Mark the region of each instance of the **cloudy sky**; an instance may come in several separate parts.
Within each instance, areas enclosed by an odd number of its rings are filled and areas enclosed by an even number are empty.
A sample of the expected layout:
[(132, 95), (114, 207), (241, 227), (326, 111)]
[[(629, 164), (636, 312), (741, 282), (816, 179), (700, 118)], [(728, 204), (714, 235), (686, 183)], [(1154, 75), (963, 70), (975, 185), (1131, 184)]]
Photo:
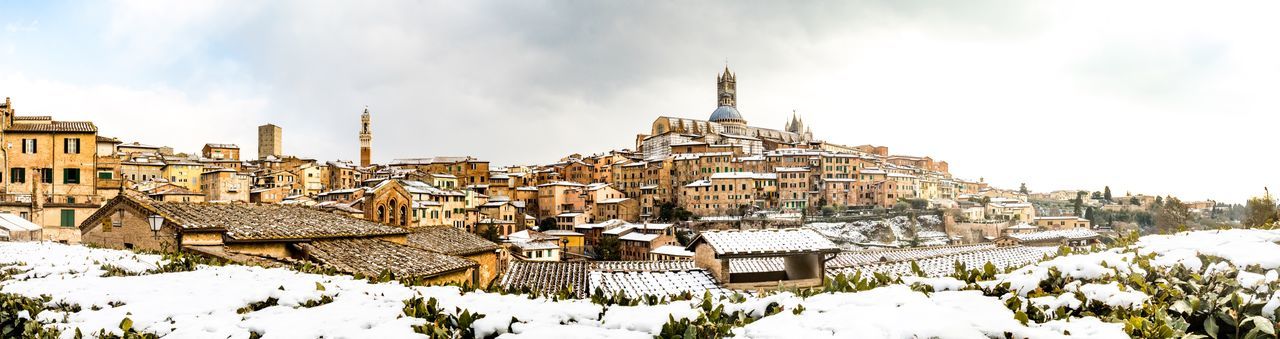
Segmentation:
[(195, 151), (206, 142), (238, 143), (252, 158), (257, 124), (273, 123), (284, 127), (284, 152), (319, 159), (357, 159), (359, 112), (367, 105), (373, 113), (374, 161), (438, 155), (475, 155), (499, 165), (545, 163), (574, 152), (591, 153), (629, 147), (659, 114), (704, 119), (714, 110), (716, 73), (727, 63), (738, 75), (739, 108), (752, 125), (780, 128), (795, 109), (821, 139), (839, 143), (886, 145), (894, 154), (927, 155), (948, 161), (954, 174), (1012, 188), (1025, 181), (1033, 191), (1074, 188), (1172, 194), (1195, 200), (1242, 201), (1267, 186), (1279, 187), (1276, 131), (1280, 106), (1279, 2), (955, 1), (764, 2), (408, 1), (377, 2), (277, 1), (59, 2), (0, 3), (0, 95), (13, 97), (19, 114), (47, 114), (63, 120), (94, 120), (102, 135)]

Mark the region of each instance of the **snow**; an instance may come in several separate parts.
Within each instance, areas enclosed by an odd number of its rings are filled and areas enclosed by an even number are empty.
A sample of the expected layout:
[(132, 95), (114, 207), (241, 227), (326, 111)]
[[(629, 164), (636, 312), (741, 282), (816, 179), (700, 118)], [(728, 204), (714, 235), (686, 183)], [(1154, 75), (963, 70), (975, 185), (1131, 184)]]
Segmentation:
[(1116, 282), (1105, 284), (1086, 284), (1079, 286), (1077, 291), (1083, 295), (1087, 300), (1096, 301), (1111, 307), (1119, 307), (1131, 309), (1139, 308), (1149, 298), (1144, 292), (1130, 290), (1126, 291), (1122, 289)]
[(1244, 267), (1258, 265), (1265, 269), (1280, 268), (1280, 243), (1280, 230), (1233, 229), (1229, 230), (1185, 232), (1174, 235), (1154, 235), (1142, 237), (1137, 244), (1140, 254), (1158, 253), (1160, 257), (1167, 257), (1160, 262), (1167, 263), (1173, 260), (1187, 260), (1195, 257), (1196, 253), (1219, 257), (1229, 261), (1237, 267)]
[[(857, 293), (823, 294), (811, 297), (799, 303), (805, 309), (799, 315), (786, 311), (756, 321), (735, 331), (736, 335), (753, 338), (844, 338), (853, 337), (876, 338), (980, 338), (1003, 337), (1005, 332), (1014, 333), (1016, 337), (1051, 338), (1126, 338), (1119, 324), (1105, 324), (1089, 318), (1073, 319), (1076, 323), (1054, 323), (1050, 325), (1033, 324), (1025, 326), (1014, 320), (1013, 312), (1004, 306), (998, 298), (983, 296), (980, 291), (953, 291), (925, 294), (901, 285), (894, 285)], [(1064, 334), (1063, 330), (1069, 330), (1071, 335)]]
[(997, 274), (997, 280), (979, 283), (985, 287), (989, 287), (1008, 282), (1010, 290), (1014, 291), (1023, 296), (1039, 287), (1040, 283), (1050, 277), (1050, 270), (1055, 269), (1064, 276), (1076, 280), (1091, 281), (1114, 276), (1118, 273), (1130, 273), (1140, 269), (1131, 266), (1134, 255), (1130, 253), (1123, 253), (1117, 249), (1107, 251), (1058, 257), (1050, 260), (1027, 266), (1006, 274)]
[[(13, 293), (31, 297), (51, 295), (50, 305), (61, 303), (81, 306), (76, 312), (51, 310), (39, 313), (35, 318), (72, 336), (76, 329), (88, 334), (102, 330), (119, 335), (118, 323), (127, 315), (139, 331), (170, 337), (247, 338), (252, 331), (270, 338), (423, 338), (411, 329), (425, 320), (403, 315), (404, 302), (412, 298), (435, 299), (442, 311), (455, 314), (464, 310), (485, 315), (471, 325), (478, 336), (508, 338), (650, 338), (658, 335), (669, 318), (694, 319), (701, 315), (701, 300), (663, 301), (655, 305), (600, 305), (584, 299), (556, 300), (525, 295), (464, 291), (456, 286), (408, 287), (395, 282), (373, 283), (342, 275), (317, 275), (285, 269), (234, 265), (201, 267), (189, 272), (147, 273), (165, 263), (161, 256), (61, 244), (29, 243), (0, 243), (0, 267), (21, 272), (0, 283), (0, 293)], [(1145, 273), (1134, 264), (1136, 253), (1119, 249), (1057, 257), (996, 275), (995, 280), (978, 282), (984, 291), (946, 275), (950, 265), (959, 260), (976, 269), (989, 260), (1001, 267), (1017, 267), (1027, 260), (1035, 260), (1052, 249), (1008, 247), (946, 254), (953, 249), (930, 249), (945, 255), (917, 260), (926, 276), (915, 277), (898, 264), (871, 263), (848, 268), (891, 273), (900, 277), (904, 283), (853, 293), (822, 293), (807, 297), (785, 292), (726, 298), (730, 292), (713, 293), (714, 302), (728, 313), (741, 311), (758, 320), (731, 331), (738, 337), (758, 338), (833, 337), (891, 338), (916, 337), (978, 338), (1003, 337), (1005, 333), (1028, 338), (1123, 338), (1123, 325), (1083, 316), (1022, 325), (1005, 305), (1007, 298), (1025, 298), (1056, 270), (1068, 281), (1060, 294), (1027, 298), (1025, 305), (1051, 311), (1059, 307), (1079, 310), (1087, 302), (1128, 309), (1140, 308), (1151, 296), (1106, 279)], [(1140, 254), (1155, 254), (1150, 263), (1161, 268), (1179, 264), (1206, 274), (1233, 274), (1243, 287), (1270, 297), (1262, 308), (1265, 315), (1280, 309), (1280, 293), (1265, 290), (1270, 282), (1279, 281), (1280, 231), (1208, 231), (1144, 237), (1134, 247)], [(678, 290), (677, 277), (692, 285), (709, 283), (686, 272), (668, 272), (664, 275), (644, 275), (655, 284), (616, 289), (632, 295)], [(985, 296), (993, 287), (1007, 283), (1010, 292), (1002, 296)], [(106, 266), (129, 272), (131, 276), (103, 277)], [(1228, 261), (1205, 265), (1196, 254), (1220, 257)], [(913, 290), (912, 286), (931, 286), (930, 294)], [(239, 313), (249, 305), (258, 305), (260, 309)], [(764, 316), (771, 305), (782, 311)]]
[[(875, 220), (863, 220), (840, 223), (828, 223), (822, 222), (806, 224), (806, 227), (815, 230), (833, 241), (844, 243), (881, 245), (888, 246), (899, 246), (906, 245), (912, 237), (910, 232), (916, 231), (915, 235), (923, 239), (934, 239), (942, 229), (941, 219), (934, 215), (917, 216), (915, 223), (908, 216), (900, 216)], [(932, 244), (941, 244), (934, 240), (924, 240)], [(913, 224), (919, 227), (913, 229)]]

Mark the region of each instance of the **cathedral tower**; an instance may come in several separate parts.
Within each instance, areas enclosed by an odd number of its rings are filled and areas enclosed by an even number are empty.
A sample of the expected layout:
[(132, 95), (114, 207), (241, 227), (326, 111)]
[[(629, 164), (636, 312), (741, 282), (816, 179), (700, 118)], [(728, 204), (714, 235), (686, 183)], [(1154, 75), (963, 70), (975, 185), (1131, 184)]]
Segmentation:
[(370, 114), (368, 108), (366, 106), (361, 117), (361, 129), (359, 134), (360, 146), (360, 166), (367, 167), (371, 165), (371, 132), (369, 127), (370, 123)]
[(735, 75), (731, 73), (727, 65), (726, 66), (724, 72), (717, 77), (718, 85), (718, 106), (736, 107), (736, 82)]

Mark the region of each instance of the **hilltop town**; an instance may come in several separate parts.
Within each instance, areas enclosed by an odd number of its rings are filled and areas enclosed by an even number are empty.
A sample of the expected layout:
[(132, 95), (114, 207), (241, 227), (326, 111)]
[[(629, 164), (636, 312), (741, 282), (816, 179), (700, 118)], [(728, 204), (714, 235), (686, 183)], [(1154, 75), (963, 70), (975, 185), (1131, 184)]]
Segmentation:
[[(1132, 310), (1152, 305), (1150, 285), (1125, 277), (1155, 265), (1201, 268), (1187, 259), (1185, 250), (1212, 251), (1240, 269), (1206, 273), (1252, 275), (1273, 286), (1280, 282), (1249, 259), (1190, 239), (1279, 251), (1276, 233), (1185, 233), (1173, 238), (1139, 235), (1242, 225), (1241, 206), (1156, 196), (1081, 190), (1042, 192), (991, 187), (984, 181), (953, 177), (949, 163), (926, 155), (897, 155), (885, 146), (851, 146), (822, 141), (796, 112), (780, 129), (753, 126), (737, 108), (736, 75), (727, 67), (716, 76), (716, 105), (707, 119), (661, 116), (636, 136), (634, 148), (568, 155), (545, 164), (497, 166), (472, 156), (434, 156), (373, 163), (372, 111), (360, 111), (359, 162), (316, 160), (285, 153), (285, 128), (268, 123), (258, 128), (257, 159), (242, 158), (240, 145), (212, 142), (191, 153), (145, 142), (145, 137), (105, 136), (92, 122), (23, 115), (9, 97), (0, 108), (5, 168), (0, 203), (1, 257), (0, 297), (25, 309), (11, 315), (26, 336), (86, 330), (102, 336), (129, 335), (137, 318), (144, 333), (186, 336), (293, 333), (299, 336), (445, 334), (455, 337), (481, 337), (506, 333), (545, 336), (563, 326), (575, 326), (583, 336), (795, 336), (785, 329), (809, 327), (796, 322), (829, 322), (822, 314), (854, 311), (822, 305), (818, 292), (869, 302), (873, 310), (892, 300), (914, 300), (922, 312), (939, 312), (968, 325), (952, 328), (910, 327), (900, 319), (873, 326), (930, 337), (964, 328), (989, 336), (1115, 337), (1194, 330), (1167, 324), (1152, 329), (1117, 325)], [(164, 295), (203, 306), (197, 314), (154, 305), (156, 293), (111, 278), (134, 277), (168, 288)], [(294, 333), (305, 326), (283, 320), (336, 302), (346, 306), (315, 311), (341, 321)], [(105, 303), (75, 292), (89, 288), (47, 282), (63, 279), (105, 288), (120, 300)], [(237, 285), (229, 304), (199, 296), (198, 289), (217, 290)], [(1272, 227), (1276, 217), (1274, 201), (1262, 220), (1243, 221), (1245, 227)], [(864, 335), (859, 325), (830, 325), (834, 335)], [(946, 313), (959, 305), (984, 305), (984, 311), (969, 315)], [(251, 286), (260, 278), (274, 282), (270, 291)], [(656, 313), (642, 315), (626, 307), (654, 307)], [(1088, 284), (1052, 279), (1063, 272)], [(573, 300), (599, 309), (577, 313)], [(361, 309), (377, 320), (348, 318)], [(1153, 250), (1165, 259), (1135, 260)], [(785, 309), (799, 318), (771, 317)], [(101, 325), (124, 316), (118, 328)], [(451, 303), (453, 310), (437, 308), (437, 300)], [(1026, 301), (1033, 309), (998, 300)], [(1168, 321), (1146, 312), (1149, 321)]]
[[(1113, 236), (1116, 225), (1137, 230), (1153, 225), (1150, 219), (1115, 214), (1149, 210), (1161, 197), (1129, 196), (1071, 191), (1039, 193), (990, 187), (985, 181), (952, 177), (949, 162), (922, 155), (896, 155), (887, 146), (851, 146), (822, 141), (796, 112), (780, 129), (753, 126), (737, 108), (736, 74), (726, 66), (715, 78), (716, 103), (707, 119), (661, 116), (634, 138), (635, 147), (586, 155), (575, 153), (545, 164), (498, 166), (468, 155), (397, 159), (385, 164), (372, 163), (372, 113), (366, 108), (359, 114), (359, 162), (320, 160), (286, 154), (284, 127), (268, 124), (258, 127), (257, 159), (242, 158), (240, 145), (211, 142), (195, 153), (147, 143), (144, 137), (108, 137), (90, 121), (60, 121), (48, 116), (26, 116), (9, 97), (0, 108), (6, 152), (1, 210), (39, 226), (38, 232), (12, 232), (12, 237), (138, 250), (182, 249), (239, 262), (287, 263), (306, 260), (364, 274), (403, 269), (407, 262), (344, 263), (319, 253), (381, 250), (360, 242), (380, 238), (396, 244), (383, 250), (394, 253), (408, 251), (452, 263), (414, 274), (483, 285), (506, 273), (519, 274), (527, 262), (577, 262), (592, 268), (594, 261), (689, 261), (677, 265), (691, 267), (695, 240), (705, 231), (806, 229), (846, 250), (983, 244), (1025, 233), (1082, 233), (1084, 244)], [(1193, 202), (1187, 211), (1206, 215), (1220, 207), (1214, 202)], [(786, 239), (771, 236), (758, 237), (761, 246), (794, 246)], [(148, 224), (154, 215), (164, 219), (159, 226)], [(321, 238), (335, 244), (319, 247)]]

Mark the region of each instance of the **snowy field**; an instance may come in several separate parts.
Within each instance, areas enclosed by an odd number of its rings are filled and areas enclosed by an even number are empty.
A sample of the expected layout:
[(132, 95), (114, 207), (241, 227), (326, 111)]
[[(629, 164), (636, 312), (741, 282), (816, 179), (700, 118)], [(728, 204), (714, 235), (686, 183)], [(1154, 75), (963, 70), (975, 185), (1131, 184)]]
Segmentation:
[[(0, 283), (0, 292), (31, 297), (50, 296), (49, 307), (35, 318), (68, 338), (77, 329), (86, 334), (102, 331), (119, 334), (121, 320), (129, 317), (134, 329), (172, 338), (249, 338), (251, 332), (270, 338), (422, 338), (413, 328), (428, 321), (406, 315), (406, 300), (435, 298), (443, 312), (457, 316), (464, 310), (485, 315), (469, 325), (477, 337), (578, 338), (649, 338), (660, 334), (669, 319), (697, 321), (706, 312), (698, 299), (636, 306), (604, 305), (587, 300), (551, 300), (547, 298), (482, 292), (462, 293), (457, 287), (408, 287), (395, 283), (371, 283), (350, 277), (309, 274), (286, 269), (239, 266), (203, 266), (188, 272), (144, 274), (164, 261), (158, 256), (46, 243), (0, 243), (0, 269), (14, 274)], [(835, 337), (890, 338), (917, 337), (977, 338), (1016, 337), (1043, 338), (1128, 338), (1126, 324), (1071, 312), (1095, 303), (1111, 309), (1138, 309), (1150, 303), (1151, 296), (1121, 280), (1107, 279), (1142, 272), (1135, 257), (1161, 270), (1176, 265), (1207, 275), (1229, 271), (1240, 283), (1268, 296), (1263, 312), (1274, 312), (1280, 304), (1280, 296), (1274, 295), (1280, 258), (1280, 231), (1222, 231), (1145, 237), (1131, 248), (1059, 257), (969, 283), (953, 277), (904, 277), (900, 283), (857, 292), (821, 293), (805, 297), (786, 292), (756, 298), (746, 297), (714, 300), (728, 315), (740, 310), (742, 321), (731, 330), (734, 336), (756, 338), (812, 338)], [(1022, 321), (1031, 308), (1051, 311), (1059, 308), (1064, 316)], [(1048, 280), (1063, 278), (1061, 290), (1050, 293), (1039, 288)], [(104, 277), (104, 266), (141, 275)], [(1211, 255), (1225, 260), (1208, 265), (1196, 254)], [(1013, 298), (1021, 306), (1008, 306)]]

